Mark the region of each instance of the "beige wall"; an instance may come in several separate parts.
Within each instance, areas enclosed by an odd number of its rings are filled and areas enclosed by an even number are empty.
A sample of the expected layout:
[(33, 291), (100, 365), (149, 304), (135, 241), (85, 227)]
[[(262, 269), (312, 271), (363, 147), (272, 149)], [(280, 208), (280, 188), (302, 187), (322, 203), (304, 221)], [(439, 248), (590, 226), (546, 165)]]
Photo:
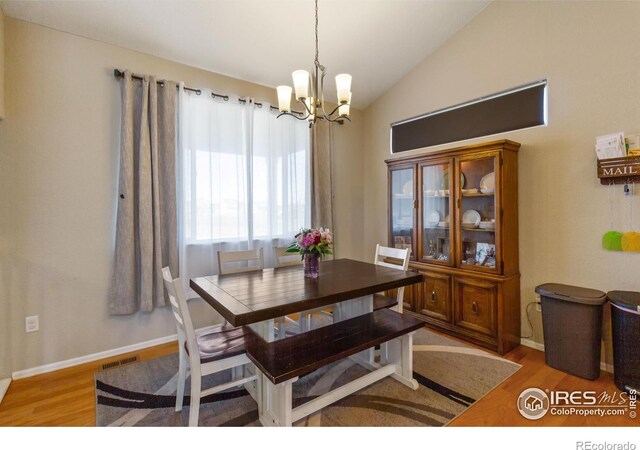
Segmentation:
[[(186, 81), (187, 86), (213, 88), (216, 92), (255, 97), (258, 101), (276, 102), (275, 90), (171, 62), (162, 59), (11, 19), (6, 17), (7, 120), (0, 122), (0, 202), (5, 208), (0, 217), (0, 232), (3, 249), (2, 292), (11, 298), (10, 314), (13, 372), (165, 336), (176, 332), (168, 309), (122, 317), (110, 317), (107, 312), (107, 298), (113, 253), (119, 140), (120, 89), (112, 68), (128, 68), (138, 73), (156, 74), (161, 78)], [(354, 215), (338, 220), (336, 235), (347, 242), (337, 250), (339, 256), (360, 256), (361, 241), (350, 242), (352, 221), (361, 221), (363, 211), (361, 196), (350, 196), (352, 190), (361, 191), (360, 138), (361, 114), (354, 112), (354, 125), (335, 128), (336, 210), (341, 217), (351, 210)], [(197, 327), (210, 323), (214, 318), (209, 307), (202, 303), (196, 306)], [(40, 332), (24, 334), (24, 316), (40, 315)]]
[(358, 260), (373, 260), (373, 252), (368, 248), (364, 246), (363, 235), (363, 216), (364, 212), (363, 197), (363, 158), (364, 150), (362, 144), (363, 122), (363, 114), (355, 109), (351, 115), (352, 122), (341, 125), (334, 125), (334, 139), (333, 158), (334, 226), (336, 233), (335, 255), (340, 258), (346, 257)]
[(5, 84), (4, 80), (5, 76), (5, 60), (4, 37), (4, 15), (2, 10), (0, 7), (0, 120), (4, 118), (5, 114)]
[[(600, 248), (601, 235), (609, 228), (609, 190), (601, 186), (596, 178), (595, 137), (612, 131), (640, 132), (640, 47), (633, 31), (640, 21), (640, 2), (494, 2), (437, 51), (413, 70), (365, 111), (364, 205), (365, 235), (365, 249), (386, 240), (386, 224), (379, 219), (386, 214), (386, 167), (383, 160), (389, 157), (389, 126), (392, 122), (544, 78), (549, 80), (549, 126), (475, 140), (471, 142), (508, 138), (522, 143), (519, 159), (520, 265), (522, 276), (523, 335), (528, 332), (524, 311), (525, 305), (534, 299), (534, 286), (546, 282), (559, 282), (606, 290), (617, 289), (639, 290), (640, 254), (606, 252)], [(629, 204), (620, 187), (615, 189), (616, 227), (628, 231)], [(539, 313), (533, 312), (536, 342), (542, 341)], [(635, 226), (640, 228), (640, 200), (635, 195)], [(447, 147), (441, 146), (407, 153), (418, 154)]]
[[(10, 377), (11, 373), (11, 352), (10, 315), (10, 304), (8, 294), (2, 289), (3, 285), (2, 281), (4, 270), (3, 262), (6, 253), (7, 237), (0, 235), (0, 380)], [(4, 104), (4, 72), (5, 68), (4, 47), (4, 15), (0, 7), (0, 131), (3, 125), (1, 118), (4, 118), (5, 109)], [(0, 215), (4, 216), (8, 215), (9, 211), (5, 208), (0, 211)], [(0, 147), (0, 165), (5, 162), (2, 156), (2, 150)], [(0, 180), (0, 187), (2, 183)]]

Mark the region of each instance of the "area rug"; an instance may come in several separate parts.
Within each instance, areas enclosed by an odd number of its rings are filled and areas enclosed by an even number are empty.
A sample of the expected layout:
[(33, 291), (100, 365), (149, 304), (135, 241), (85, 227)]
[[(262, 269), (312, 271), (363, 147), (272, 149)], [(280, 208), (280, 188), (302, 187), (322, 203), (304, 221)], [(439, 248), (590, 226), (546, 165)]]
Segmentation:
[[(516, 372), (521, 366), (490, 353), (468, 346), (421, 328), (414, 336), (414, 376), (420, 387), (415, 391), (390, 378), (386, 378), (298, 422), (295, 426), (443, 426), (465, 411), (470, 406)], [(183, 411), (174, 412), (178, 364), (177, 353), (96, 373), (95, 377), (96, 403), (96, 425), (101, 426), (184, 426), (188, 425), (189, 397), (185, 397)], [(259, 426), (256, 404), (246, 390), (241, 388), (207, 396), (201, 400), (199, 426)], [(293, 385), (294, 407), (363, 375), (367, 371), (349, 359), (332, 364), (301, 378)], [(230, 380), (230, 372), (209, 376), (203, 383), (203, 388)], [(189, 393), (189, 379), (185, 391)]]

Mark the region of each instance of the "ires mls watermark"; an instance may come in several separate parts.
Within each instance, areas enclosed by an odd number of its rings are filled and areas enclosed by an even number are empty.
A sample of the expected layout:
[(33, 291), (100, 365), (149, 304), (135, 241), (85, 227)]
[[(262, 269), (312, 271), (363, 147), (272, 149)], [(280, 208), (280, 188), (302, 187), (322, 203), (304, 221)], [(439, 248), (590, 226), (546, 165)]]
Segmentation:
[(628, 392), (620, 392), (616, 391), (612, 393), (605, 392), (585, 391), (542, 390), (537, 388), (528, 388), (521, 393), (517, 401), (517, 407), (522, 416), (530, 420), (538, 420), (548, 414), (556, 416), (578, 415), (583, 416), (627, 416), (632, 419), (637, 418), (637, 390), (630, 387)]

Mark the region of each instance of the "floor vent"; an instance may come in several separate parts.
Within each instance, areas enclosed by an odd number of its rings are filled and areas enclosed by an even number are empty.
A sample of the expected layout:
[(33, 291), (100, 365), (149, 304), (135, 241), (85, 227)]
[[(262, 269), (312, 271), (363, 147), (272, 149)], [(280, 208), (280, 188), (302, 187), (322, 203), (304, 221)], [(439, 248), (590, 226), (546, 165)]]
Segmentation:
[(115, 361), (114, 361), (107, 363), (101, 365), (99, 370), (102, 371), (129, 364), (139, 361), (139, 356), (135, 355), (137, 356), (134, 356)]

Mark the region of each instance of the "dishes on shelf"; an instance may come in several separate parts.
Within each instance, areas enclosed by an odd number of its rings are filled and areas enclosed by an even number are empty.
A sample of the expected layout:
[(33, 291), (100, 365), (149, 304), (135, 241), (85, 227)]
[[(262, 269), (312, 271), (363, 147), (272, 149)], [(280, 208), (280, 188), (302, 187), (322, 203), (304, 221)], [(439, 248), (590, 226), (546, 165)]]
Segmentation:
[[(440, 181), (440, 189), (445, 190), (446, 190), (450, 189), (449, 180), (449, 171), (445, 170)], [(461, 171), (460, 174), (460, 187), (463, 189), (466, 181), (464, 174)]]
[(486, 193), (490, 193), (484, 190), (493, 192), (495, 189), (495, 172), (491, 172), (483, 177), (480, 182), (480, 186), (481, 192)]
[(449, 222), (445, 221), (440, 221), (442, 222), (438, 222), (437, 226), (441, 228), (448, 228), (449, 226)]
[(440, 196), (448, 196), (450, 192), (449, 189), (444, 189), (446, 190), (439, 190), (438, 193)]
[(462, 223), (464, 227), (466, 223), (467, 224), (473, 224), (474, 228), (478, 226), (479, 225), (481, 221), (481, 217), (478, 211), (470, 209), (465, 211), (462, 216)]
[(403, 186), (402, 190), (403, 194), (408, 195), (412, 194), (413, 192), (413, 182), (412, 180), (408, 180)]
[(435, 210), (431, 210), (427, 212), (426, 219), (428, 226), (432, 226), (432, 227), (437, 225), (441, 218), (439, 211)]
[(468, 223), (463, 222), (462, 225), (463, 228), (468, 229), (474, 229), (478, 227), (478, 225), (472, 222)]
[(436, 190), (425, 190), (424, 193), (424, 195), (428, 197), (432, 197), (437, 196), (438, 191)]
[(496, 191), (494, 189), (484, 188), (486, 189), (481, 189), (481, 192), (484, 194), (492, 194)]
[(464, 195), (476, 194), (480, 191), (476, 188), (472, 188), (474, 189), (462, 189), (463, 196)]
[(479, 223), (479, 227), (480, 229), (489, 230), (494, 230), (495, 228), (495, 222), (494, 220), (491, 220), (487, 221), (482, 221)]

